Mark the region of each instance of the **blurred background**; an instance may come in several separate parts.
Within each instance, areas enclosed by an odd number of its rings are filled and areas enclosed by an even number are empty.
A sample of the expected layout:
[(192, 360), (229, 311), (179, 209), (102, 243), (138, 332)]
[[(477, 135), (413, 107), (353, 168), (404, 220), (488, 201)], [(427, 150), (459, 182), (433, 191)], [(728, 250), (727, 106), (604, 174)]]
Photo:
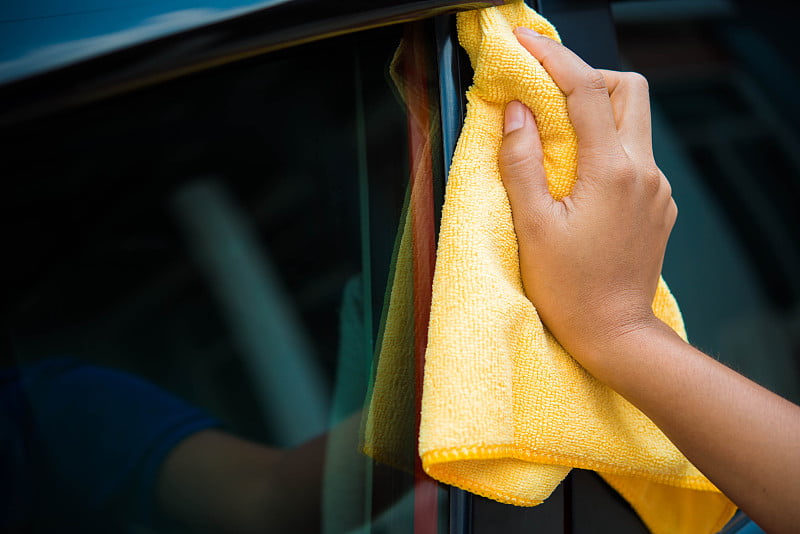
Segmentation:
[(800, 210), (796, 207), (800, 196), (800, 103), (795, 95), (800, 83), (800, 49), (790, 23), (800, 11), (784, 2), (660, 1), (612, 3), (623, 67), (643, 73), (650, 82), (654, 113), (654, 139), (657, 161), (673, 185), (680, 214), (666, 257), (665, 276), (681, 303), (692, 343), (795, 402), (800, 401), (800, 278)]

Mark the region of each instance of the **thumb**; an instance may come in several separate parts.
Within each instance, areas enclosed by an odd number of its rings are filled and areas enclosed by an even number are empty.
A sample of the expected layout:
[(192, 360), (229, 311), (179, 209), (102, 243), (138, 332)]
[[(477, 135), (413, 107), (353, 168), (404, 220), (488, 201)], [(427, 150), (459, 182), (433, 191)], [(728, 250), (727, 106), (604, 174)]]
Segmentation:
[(500, 172), (510, 203), (517, 234), (524, 234), (535, 229), (543, 222), (547, 213), (555, 202), (548, 189), (543, 163), (543, 152), (538, 130), (532, 113), (527, 106), (518, 101), (512, 101), (506, 106), (504, 124), (504, 135), (499, 154), (499, 164)]

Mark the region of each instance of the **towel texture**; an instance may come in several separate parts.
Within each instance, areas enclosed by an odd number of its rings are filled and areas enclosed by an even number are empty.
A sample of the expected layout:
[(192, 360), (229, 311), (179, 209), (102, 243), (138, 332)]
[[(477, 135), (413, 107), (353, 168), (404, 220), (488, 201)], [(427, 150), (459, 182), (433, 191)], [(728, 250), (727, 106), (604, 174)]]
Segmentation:
[[(475, 80), (468, 92), (467, 116), (450, 171), (440, 230), (425, 370), (419, 449), (425, 471), (436, 479), (505, 503), (529, 506), (544, 501), (573, 467), (595, 470), (627, 500), (654, 533), (712, 533), (720, 529), (735, 512), (734, 505), (711, 484), (640, 411), (590, 375), (549, 335), (523, 290), (519, 269), (517, 243), (506, 193), (499, 174), (498, 159), (505, 105), (512, 100), (522, 100), (533, 112), (540, 130), (550, 191), (557, 200), (569, 194), (576, 180), (576, 137), (568, 117), (565, 97), (542, 67), (519, 43), (511, 31), (521, 25), (558, 40), (554, 27), (519, 0), (512, 0), (511, 4), (458, 14), (459, 39), (471, 58)], [(676, 302), (661, 280), (653, 305), (656, 315), (685, 337), (682, 320)]]

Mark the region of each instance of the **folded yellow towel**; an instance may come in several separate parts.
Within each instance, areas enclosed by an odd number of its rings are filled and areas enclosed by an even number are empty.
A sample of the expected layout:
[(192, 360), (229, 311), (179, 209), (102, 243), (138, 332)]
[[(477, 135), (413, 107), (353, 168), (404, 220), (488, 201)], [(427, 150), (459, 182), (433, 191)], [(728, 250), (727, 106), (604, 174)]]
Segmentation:
[[(530, 506), (544, 501), (573, 467), (595, 470), (627, 499), (653, 533), (712, 533), (722, 528), (736, 508), (672, 444), (644, 414), (586, 372), (547, 331), (524, 293), (519, 272), (517, 244), (510, 209), (497, 165), (505, 104), (518, 99), (532, 109), (541, 135), (550, 190), (556, 199), (568, 195), (576, 179), (576, 138), (568, 117), (565, 98), (544, 69), (518, 42), (511, 30), (522, 25), (558, 40), (554, 27), (518, 0), (507, 5), (458, 14), (459, 39), (470, 56), (476, 74), (468, 95), (467, 116), (450, 171), (439, 239), (425, 372), (419, 448), (424, 468), (434, 478), (502, 502)], [(659, 317), (685, 337), (678, 306), (662, 280), (652, 307)]]

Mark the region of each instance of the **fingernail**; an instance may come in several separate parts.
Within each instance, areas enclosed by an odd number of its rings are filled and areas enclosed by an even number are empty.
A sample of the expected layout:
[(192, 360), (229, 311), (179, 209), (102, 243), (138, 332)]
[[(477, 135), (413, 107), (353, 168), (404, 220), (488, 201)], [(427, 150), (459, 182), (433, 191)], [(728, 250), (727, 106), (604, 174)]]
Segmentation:
[(504, 130), (504, 134), (507, 134), (521, 128), (525, 125), (526, 117), (526, 111), (524, 105), (520, 102), (515, 100), (510, 102), (507, 106), (505, 111)]
[(517, 27), (514, 31), (518, 34), (535, 37), (535, 36), (539, 36), (542, 34), (540, 34), (534, 30), (526, 27)]

